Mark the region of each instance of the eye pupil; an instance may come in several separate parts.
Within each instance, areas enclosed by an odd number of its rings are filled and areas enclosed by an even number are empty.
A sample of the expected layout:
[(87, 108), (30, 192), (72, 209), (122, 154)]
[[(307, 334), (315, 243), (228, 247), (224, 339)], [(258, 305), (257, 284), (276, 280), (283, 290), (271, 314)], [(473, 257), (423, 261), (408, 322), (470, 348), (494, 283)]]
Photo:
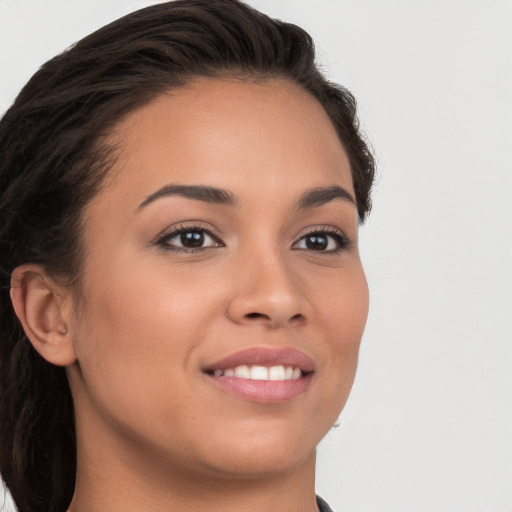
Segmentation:
[(328, 246), (328, 240), (326, 236), (322, 235), (315, 234), (307, 237), (306, 240), (306, 247), (310, 250), (325, 250)]
[(203, 232), (199, 231), (188, 231), (181, 234), (181, 242), (184, 247), (194, 248), (195, 247), (199, 247), (203, 246), (205, 237)]

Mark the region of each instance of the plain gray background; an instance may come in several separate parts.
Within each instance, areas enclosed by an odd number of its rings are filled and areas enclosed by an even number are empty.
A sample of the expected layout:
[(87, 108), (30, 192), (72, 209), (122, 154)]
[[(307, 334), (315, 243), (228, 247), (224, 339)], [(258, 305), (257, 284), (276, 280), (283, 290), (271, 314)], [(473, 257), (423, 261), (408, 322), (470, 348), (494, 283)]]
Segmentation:
[[(375, 148), (379, 167), (373, 213), (361, 232), (363, 257), (371, 290), (371, 309), (355, 386), (339, 425), (320, 445), (317, 490), (339, 512), (512, 512), (512, 265), (512, 0), (253, 0), (249, 3), (268, 13), (303, 26), (315, 37), (321, 62), (330, 77), (351, 89), (359, 100), (361, 121)], [(43, 62), (79, 38), (120, 15), (156, 2), (137, 0), (0, 0), (0, 113), (7, 108), (22, 85)]]

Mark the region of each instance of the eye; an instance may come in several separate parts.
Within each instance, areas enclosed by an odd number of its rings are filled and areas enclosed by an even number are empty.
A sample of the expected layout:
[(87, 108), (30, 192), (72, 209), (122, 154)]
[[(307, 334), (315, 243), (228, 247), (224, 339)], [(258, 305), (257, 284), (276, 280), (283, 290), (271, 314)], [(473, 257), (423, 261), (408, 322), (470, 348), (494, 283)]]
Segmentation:
[(166, 249), (189, 252), (201, 251), (205, 249), (224, 246), (219, 239), (209, 231), (204, 228), (195, 226), (188, 227), (182, 226), (164, 235), (157, 241), (157, 245), (161, 246)]
[(349, 245), (349, 239), (342, 233), (337, 231), (332, 231), (332, 229), (327, 230), (316, 230), (307, 234), (301, 238), (294, 244), (293, 249), (298, 249), (319, 252), (335, 253), (346, 249)]

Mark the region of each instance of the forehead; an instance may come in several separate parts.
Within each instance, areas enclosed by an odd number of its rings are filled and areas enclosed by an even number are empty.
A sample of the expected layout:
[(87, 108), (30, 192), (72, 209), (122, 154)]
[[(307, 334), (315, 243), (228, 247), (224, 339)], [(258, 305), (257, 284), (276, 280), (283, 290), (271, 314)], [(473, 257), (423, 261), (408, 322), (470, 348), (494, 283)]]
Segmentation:
[(258, 83), (228, 79), (199, 79), (186, 86), (161, 95), (149, 104), (131, 114), (121, 122), (116, 131), (119, 143), (119, 158), (116, 164), (113, 189), (122, 189), (123, 201), (132, 200), (136, 202), (169, 183), (204, 184), (232, 190), (237, 194), (267, 187), (272, 191), (287, 183), (285, 190), (291, 194), (301, 188), (338, 184), (349, 190), (353, 190), (349, 162), (328, 115), (316, 99), (297, 85), (281, 80), (274, 80)]

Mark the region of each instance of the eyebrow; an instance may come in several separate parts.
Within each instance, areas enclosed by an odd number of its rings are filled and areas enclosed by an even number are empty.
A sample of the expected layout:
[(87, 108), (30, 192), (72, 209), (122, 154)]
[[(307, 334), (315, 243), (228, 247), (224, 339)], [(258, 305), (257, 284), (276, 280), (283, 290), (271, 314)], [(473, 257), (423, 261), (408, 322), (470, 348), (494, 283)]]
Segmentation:
[(179, 185), (171, 184), (163, 187), (150, 195), (138, 206), (137, 211), (158, 199), (171, 196), (178, 196), (201, 201), (208, 203), (223, 205), (234, 206), (238, 205), (238, 201), (234, 194), (228, 191), (214, 187), (195, 185)]
[(335, 185), (332, 186), (316, 188), (306, 192), (301, 196), (298, 202), (298, 209), (307, 209), (321, 206), (333, 200), (337, 199), (348, 202), (356, 206), (356, 201), (350, 193), (342, 187)]
[[(137, 212), (149, 204), (161, 198), (173, 196), (179, 196), (189, 199), (202, 201), (207, 203), (231, 206), (237, 206), (239, 202), (237, 198), (232, 192), (214, 187), (198, 185), (182, 185), (170, 184), (163, 187), (151, 194), (138, 206)], [(336, 185), (326, 187), (319, 187), (305, 192), (299, 199), (297, 205), (297, 209), (302, 210), (321, 206), (331, 201), (338, 199), (356, 205), (355, 201), (351, 194), (343, 188)]]

